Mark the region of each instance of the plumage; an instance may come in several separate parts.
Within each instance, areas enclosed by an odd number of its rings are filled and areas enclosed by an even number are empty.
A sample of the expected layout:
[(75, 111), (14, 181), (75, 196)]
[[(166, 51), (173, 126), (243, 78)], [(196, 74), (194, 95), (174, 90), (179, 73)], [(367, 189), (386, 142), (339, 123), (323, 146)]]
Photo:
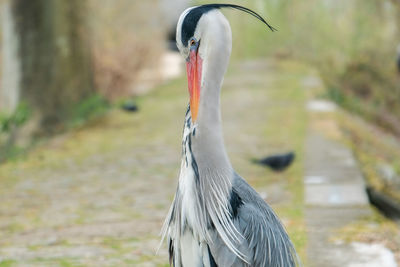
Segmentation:
[(284, 228), (273, 211), (250, 185), (234, 171), (226, 152), (223, 140), (220, 107), (220, 90), (229, 60), (232, 42), (229, 23), (218, 9), (224, 7), (231, 7), (247, 12), (260, 19), (269, 26), (257, 13), (241, 6), (211, 4), (188, 9), (182, 13), (177, 26), (177, 45), (182, 55), (187, 60), (187, 65), (190, 99), (190, 104), (185, 116), (182, 143), (182, 158), (178, 185), (176, 193), (163, 227), (163, 239), (167, 238), (171, 264), (178, 267), (202, 266), (206, 267), (217, 266), (261, 266), (288, 267), (296, 265), (297, 257), (295, 250)]

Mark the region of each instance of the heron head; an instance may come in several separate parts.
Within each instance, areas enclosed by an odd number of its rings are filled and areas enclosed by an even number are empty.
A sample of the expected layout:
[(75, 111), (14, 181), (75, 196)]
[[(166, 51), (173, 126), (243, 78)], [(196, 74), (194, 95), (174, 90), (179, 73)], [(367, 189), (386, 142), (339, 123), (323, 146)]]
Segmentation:
[[(211, 58), (229, 59), (232, 44), (231, 39), (231, 32), (229, 24), (226, 19), (219, 10), (222, 8), (233, 8), (247, 13), (255, 17), (265, 23), (272, 31), (276, 30), (271, 26), (257, 13), (247, 8), (241, 6), (228, 4), (206, 4), (208, 5), (197, 6), (186, 9), (181, 15), (178, 21), (176, 33), (176, 41), (178, 49), (186, 61), (189, 95), (190, 93), (190, 108), (193, 121), (196, 121), (197, 117), (200, 99), (200, 93), (203, 82), (203, 70), (207, 72), (207, 61)], [(218, 67), (211, 70), (218, 72)]]

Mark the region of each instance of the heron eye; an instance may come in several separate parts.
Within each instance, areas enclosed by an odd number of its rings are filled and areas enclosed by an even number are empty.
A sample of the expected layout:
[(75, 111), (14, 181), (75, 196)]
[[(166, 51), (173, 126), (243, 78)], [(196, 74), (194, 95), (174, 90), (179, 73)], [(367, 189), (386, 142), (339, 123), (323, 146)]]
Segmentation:
[(193, 39), (191, 39), (190, 42), (190, 46), (192, 46), (196, 44), (196, 41)]

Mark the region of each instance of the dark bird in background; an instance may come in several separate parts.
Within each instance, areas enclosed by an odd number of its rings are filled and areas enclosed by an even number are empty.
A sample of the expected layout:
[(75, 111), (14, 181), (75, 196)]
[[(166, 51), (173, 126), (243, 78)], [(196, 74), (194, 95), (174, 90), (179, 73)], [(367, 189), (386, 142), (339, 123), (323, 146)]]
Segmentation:
[(138, 106), (132, 101), (127, 101), (123, 103), (121, 107), (124, 110), (128, 112), (134, 112), (138, 111)]
[(295, 154), (294, 152), (290, 152), (288, 153), (269, 156), (268, 156), (259, 160), (255, 160), (256, 163), (270, 167), (272, 170), (277, 171), (282, 171), (289, 167), (295, 158)]

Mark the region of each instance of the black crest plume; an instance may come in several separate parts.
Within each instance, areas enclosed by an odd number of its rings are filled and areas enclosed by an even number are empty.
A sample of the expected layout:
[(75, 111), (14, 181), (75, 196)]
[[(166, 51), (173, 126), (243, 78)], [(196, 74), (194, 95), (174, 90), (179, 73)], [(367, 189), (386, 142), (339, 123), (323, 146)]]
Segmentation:
[(263, 17), (254, 11), (250, 9), (239, 5), (231, 4), (208, 4), (200, 6), (203, 7), (207, 7), (213, 9), (213, 8), (217, 9), (224, 8), (231, 8), (239, 10), (249, 14), (260, 20), (262, 22), (272, 31), (276, 31), (277, 30), (273, 27), (267, 22), (265, 20)]
[(249, 14), (253, 16), (262, 22), (272, 31), (276, 31), (276, 29), (266, 22), (263, 17), (254, 11), (245, 7), (237, 5), (231, 4), (206, 4), (204, 5), (198, 6), (190, 11), (186, 16), (182, 24), (182, 33), (181, 38), (182, 44), (186, 45), (190, 37), (192, 37), (194, 33), (197, 23), (202, 15), (214, 9), (228, 8), (232, 8)]

